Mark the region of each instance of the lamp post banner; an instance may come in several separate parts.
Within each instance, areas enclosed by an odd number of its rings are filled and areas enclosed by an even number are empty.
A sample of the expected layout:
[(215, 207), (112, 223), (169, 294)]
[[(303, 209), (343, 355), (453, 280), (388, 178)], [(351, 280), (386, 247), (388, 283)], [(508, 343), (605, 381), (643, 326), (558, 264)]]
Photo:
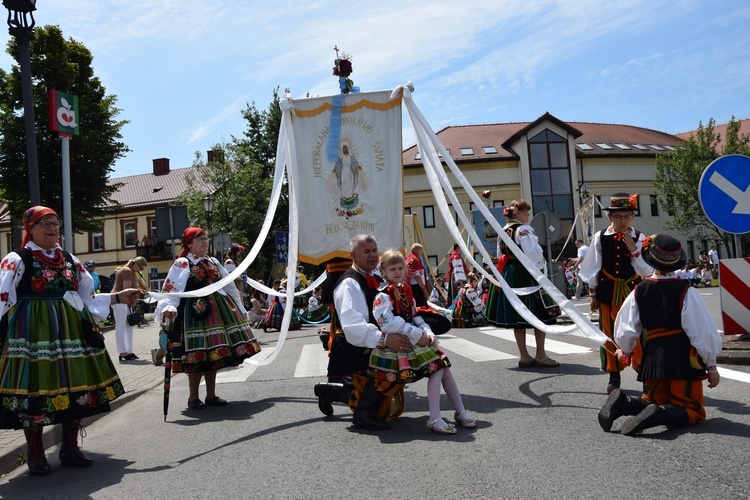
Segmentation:
[(375, 235), (381, 248), (401, 248), (403, 225), (401, 118), (401, 99), (390, 100), (390, 91), (382, 91), (293, 100), (293, 130), (295, 145), (297, 192), (299, 203), (299, 258), (316, 265), (336, 257), (349, 257), (349, 241), (355, 234), (368, 233)]

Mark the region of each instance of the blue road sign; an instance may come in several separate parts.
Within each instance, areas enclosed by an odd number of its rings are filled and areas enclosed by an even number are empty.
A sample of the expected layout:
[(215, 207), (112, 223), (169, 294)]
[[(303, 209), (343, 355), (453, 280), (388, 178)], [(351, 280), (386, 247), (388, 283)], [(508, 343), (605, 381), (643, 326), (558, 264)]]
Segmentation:
[(288, 249), (288, 232), (284, 231), (277, 231), (275, 235), (276, 251), (276, 263), (287, 263)]
[(744, 234), (750, 232), (750, 158), (743, 155), (733, 154), (721, 157), (713, 161), (704, 171), (699, 182), (699, 199), (704, 212), (712, 223), (725, 232), (735, 234)]

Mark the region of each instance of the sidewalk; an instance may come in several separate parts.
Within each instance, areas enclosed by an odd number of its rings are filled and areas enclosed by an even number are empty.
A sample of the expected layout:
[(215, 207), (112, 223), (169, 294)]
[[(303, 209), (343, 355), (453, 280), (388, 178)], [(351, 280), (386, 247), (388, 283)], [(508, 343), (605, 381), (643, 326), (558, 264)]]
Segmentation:
[[(112, 411), (116, 411), (120, 407), (147, 391), (163, 383), (164, 373), (164, 366), (153, 366), (150, 351), (157, 346), (159, 326), (151, 320), (149, 326), (135, 327), (133, 337), (133, 346), (135, 354), (140, 357), (136, 361), (118, 362), (114, 329), (104, 331), (105, 343), (126, 391), (123, 395), (111, 403)], [(23, 431), (19, 430), (0, 430), (0, 474), (6, 474), (19, 465), (19, 456), (26, 456), (26, 443)], [(52, 458), (48, 449), (61, 441), (61, 425), (45, 426), (44, 437), (45, 446), (48, 450), (48, 458)], [(85, 426), (108, 413), (104, 413), (84, 420)], [(146, 314), (148, 320), (152, 318), (152, 314)]]

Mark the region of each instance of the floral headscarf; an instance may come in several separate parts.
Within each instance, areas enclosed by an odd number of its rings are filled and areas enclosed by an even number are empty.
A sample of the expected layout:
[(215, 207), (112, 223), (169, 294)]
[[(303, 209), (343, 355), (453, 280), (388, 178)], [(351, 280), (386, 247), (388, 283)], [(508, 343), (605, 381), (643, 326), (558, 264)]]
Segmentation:
[(47, 215), (54, 215), (59, 218), (58, 214), (51, 208), (43, 206), (35, 206), (28, 209), (24, 214), (22, 222), (26, 234), (24, 236), (22, 246), (25, 246), (30, 240), (30, 233), (34, 224)]

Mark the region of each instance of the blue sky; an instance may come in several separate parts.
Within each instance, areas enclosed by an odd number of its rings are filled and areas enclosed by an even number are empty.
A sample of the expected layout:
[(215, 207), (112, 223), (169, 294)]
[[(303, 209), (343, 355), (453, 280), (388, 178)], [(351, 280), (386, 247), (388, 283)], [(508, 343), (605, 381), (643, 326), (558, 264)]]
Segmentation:
[[(750, 2), (739, 0), (624, 0), (612, 3), (599, 0), (437, 0), (336, 2), (332, 1), (180, 0), (37, 0), (36, 25), (59, 24), (65, 36), (83, 43), (94, 54), (94, 69), (109, 94), (117, 95), (122, 118), (131, 122), (123, 128), (124, 141), (133, 151), (116, 163), (114, 177), (152, 172), (152, 158), (170, 157), (172, 169), (190, 166), (196, 154), (241, 134), (247, 127), (239, 112), (250, 102), (265, 110), (276, 86), (290, 89), (293, 97), (338, 93), (337, 79), (331, 75), (335, 45), (353, 56), (353, 81), (364, 91), (390, 89), (411, 79), (415, 86), (414, 100), (435, 131), (450, 125), (532, 121), (547, 111), (565, 121), (631, 124), (674, 134), (693, 129), (713, 117), (718, 123), (750, 117)], [(415, 143), (406, 117), (403, 132), (404, 147)], [(9, 70), (12, 59), (3, 51), (0, 66)], [(3, 28), (0, 40), (4, 47), (10, 35)]]

